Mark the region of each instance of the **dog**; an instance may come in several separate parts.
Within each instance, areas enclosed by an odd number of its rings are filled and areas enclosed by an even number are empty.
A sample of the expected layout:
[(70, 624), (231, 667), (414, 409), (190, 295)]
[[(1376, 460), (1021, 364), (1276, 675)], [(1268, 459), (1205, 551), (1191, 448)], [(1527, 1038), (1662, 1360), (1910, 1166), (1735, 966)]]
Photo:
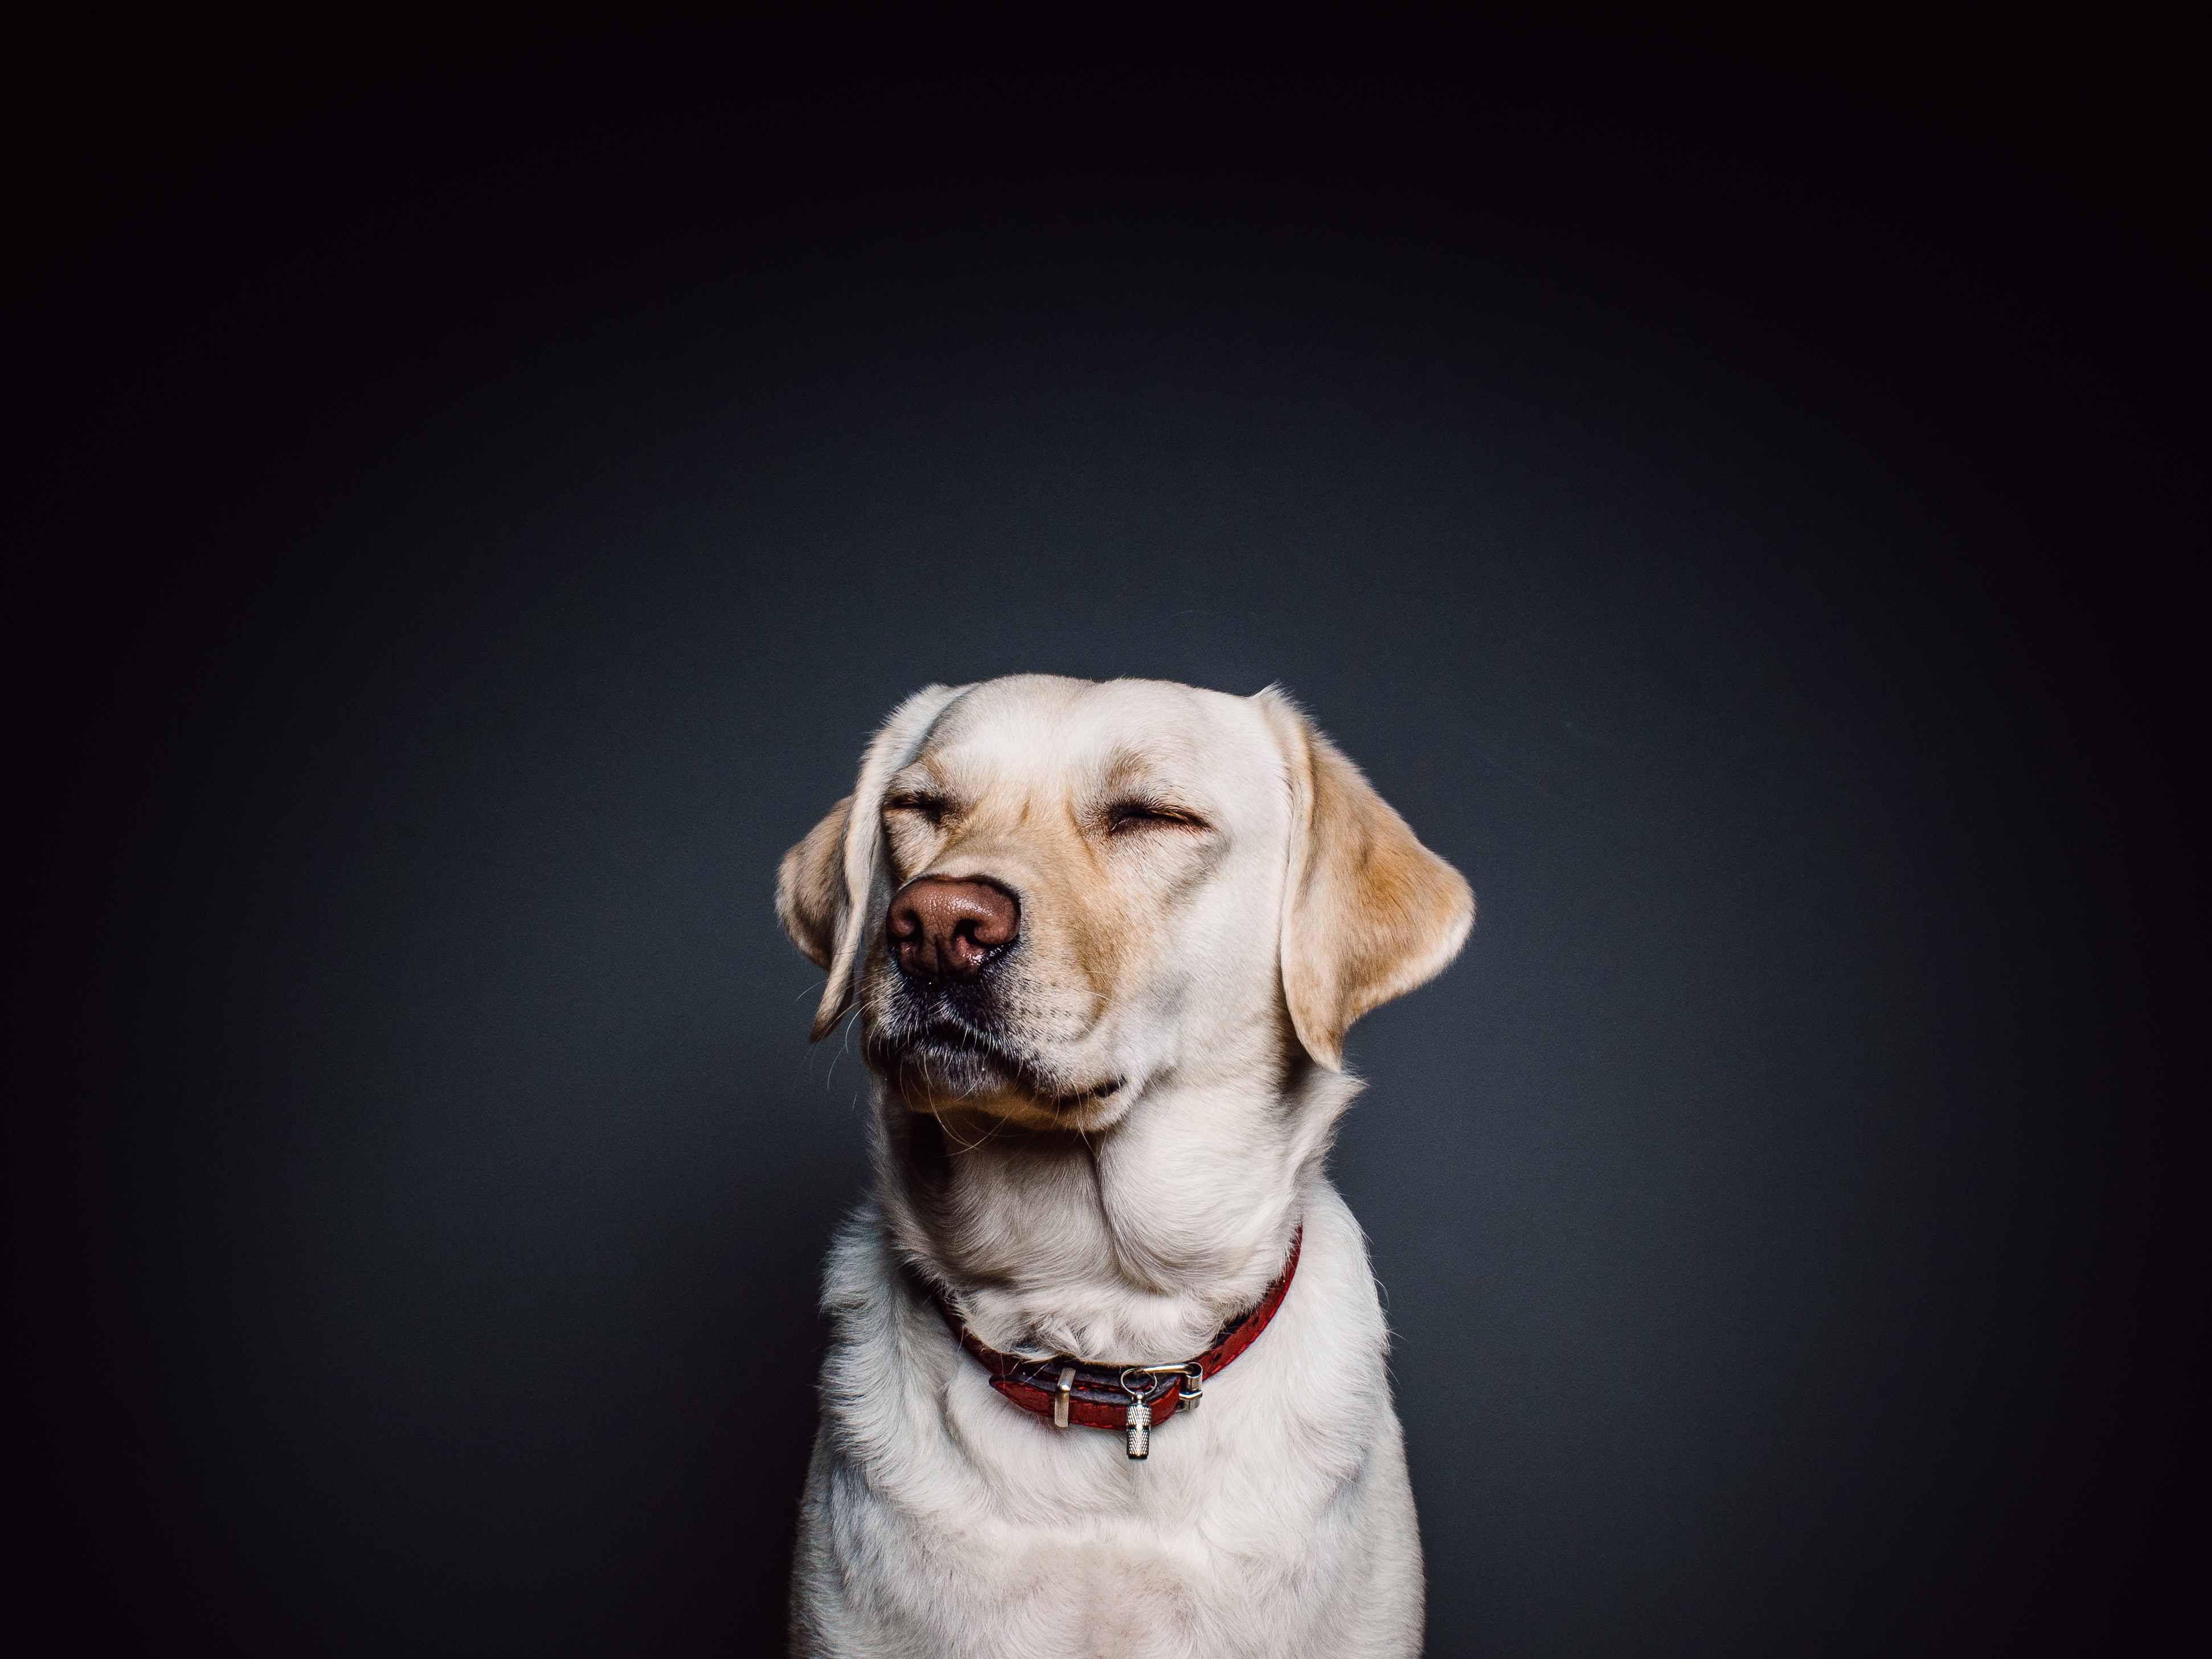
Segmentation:
[(1411, 1656), (1423, 1639), (1423, 1568), (1409, 1477), (1386, 1373), (1387, 1334), (1361, 1231), (1323, 1171), (1336, 1124), (1361, 1085), (1341, 1070), (1345, 1032), (1363, 1013), (1433, 978), (1457, 955), (1474, 921), (1474, 894), (1288, 699), (1272, 688), (1248, 699), (1164, 682), (1023, 676), (920, 691), (896, 709), (866, 750), (855, 787), (781, 863), (776, 907), (786, 933), (829, 976), (811, 1030), (818, 1042), (854, 1011), (870, 1079), (874, 1196), (837, 1235), (824, 1276), (832, 1334), (795, 1554), (791, 1651), (838, 1659)]

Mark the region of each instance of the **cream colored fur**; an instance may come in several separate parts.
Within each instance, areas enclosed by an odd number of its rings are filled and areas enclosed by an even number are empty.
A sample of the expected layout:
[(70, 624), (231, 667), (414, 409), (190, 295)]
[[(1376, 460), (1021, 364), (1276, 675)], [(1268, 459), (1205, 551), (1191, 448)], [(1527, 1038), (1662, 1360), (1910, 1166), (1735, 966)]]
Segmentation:
[[(894, 1016), (900, 985), (884, 939), (890, 896), (916, 875), (991, 878), (1019, 899), (1021, 935), (1005, 963), (1005, 1043), (1022, 1064), (986, 1084), (878, 1064), (871, 1079), (877, 1192), (833, 1248), (824, 1296), (836, 1325), (794, 1571), (793, 1652), (802, 1656), (1138, 1659), (1413, 1655), (1421, 1645), (1422, 1567), (1411, 1492), (1385, 1371), (1387, 1338), (1360, 1231), (1322, 1170), (1336, 1122), (1359, 1085), (1340, 1072), (1344, 1031), (1363, 1013), (1441, 971), (1473, 925), (1472, 893), (1287, 701), (1271, 690), (1248, 700), (1164, 683), (1024, 677), (921, 692), (895, 712), (867, 751), (855, 788), (782, 863), (777, 908), (788, 933), (830, 975), (813, 1029), (818, 1039), (857, 1006), (864, 1043)], [(1000, 1398), (901, 1270), (910, 1263), (947, 1286), (981, 1340), (1003, 1350), (1142, 1364), (1184, 1359), (1261, 1297), (1303, 1224), (1303, 1260), (1274, 1323), (1206, 1388), (1203, 1409), (1161, 1425), (1148, 1462), (1128, 1462), (1117, 1434), (1052, 1425)]]

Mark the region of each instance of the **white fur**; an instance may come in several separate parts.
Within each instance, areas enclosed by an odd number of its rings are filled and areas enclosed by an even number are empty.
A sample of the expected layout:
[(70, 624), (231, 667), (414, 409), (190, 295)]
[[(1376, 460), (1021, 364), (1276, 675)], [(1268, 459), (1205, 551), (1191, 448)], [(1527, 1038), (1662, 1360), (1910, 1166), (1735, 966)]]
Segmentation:
[[(1413, 1655), (1421, 1646), (1422, 1564), (1412, 1495), (1386, 1372), (1387, 1335), (1359, 1228), (1322, 1171), (1334, 1127), (1359, 1086), (1333, 1068), (1341, 1026), (1304, 1037), (1285, 1005), (1282, 929), (1337, 921), (1296, 921), (1299, 850), (1317, 839), (1312, 787), (1364, 791), (1364, 781), (1285, 704), (1136, 681), (1091, 684), (1028, 677), (955, 692), (933, 687), (892, 719), (867, 759), (843, 835), (813, 836), (787, 860), (783, 901), (794, 938), (837, 940), (829, 1002), (852, 997), (867, 1020), (894, 971), (881, 945), (883, 912), (897, 884), (919, 874), (992, 875), (1020, 893), (1026, 943), (1017, 1022), (1041, 1069), (1098, 1091), (1052, 1114), (1034, 1101), (909, 1101), (880, 1075), (871, 1082), (877, 1194), (842, 1231), (829, 1261), (824, 1301), (835, 1325), (793, 1574), (792, 1651), (799, 1656), (1138, 1659)], [(1288, 1295), (1264, 1334), (1206, 1386), (1203, 1406), (1159, 1425), (1148, 1462), (1128, 1461), (1118, 1433), (1052, 1425), (1001, 1398), (902, 1269), (911, 1263), (948, 1286), (978, 1336), (1004, 1350), (1143, 1364), (1186, 1359), (1263, 1294), (1303, 1225), (1302, 1258)], [(1450, 958), (1472, 918), (1465, 888), (1370, 792), (1352, 805), (1430, 894), (1377, 973), (1425, 978)], [(1203, 814), (1202, 830), (1113, 839), (1086, 827), (1091, 801), (1137, 765), (1147, 788)], [(890, 780), (921, 775), (963, 804), (942, 830), (879, 830)], [(837, 911), (799, 921), (812, 858), (840, 857), (815, 883), (845, 877)], [(1335, 903), (1358, 905), (1358, 883), (1345, 874)]]

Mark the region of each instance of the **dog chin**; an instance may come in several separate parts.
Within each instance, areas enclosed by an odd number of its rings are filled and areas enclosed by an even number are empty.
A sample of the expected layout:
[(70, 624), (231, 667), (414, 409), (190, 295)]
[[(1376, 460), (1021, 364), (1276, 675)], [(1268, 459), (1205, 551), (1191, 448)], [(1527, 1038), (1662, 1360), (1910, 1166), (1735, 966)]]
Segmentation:
[(1033, 1128), (1089, 1130), (1120, 1115), (1121, 1090), (1118, 1079), (1097, 1088), (1054, 1087), (1054, 1081), (1022, 1061), (965, 1044), (924, 1040), (895, 1046), (874, 1040), (866, 1045), (866, 1058), (911, 1109), (940, 1116), (978, 1114), (1001, 1118)]

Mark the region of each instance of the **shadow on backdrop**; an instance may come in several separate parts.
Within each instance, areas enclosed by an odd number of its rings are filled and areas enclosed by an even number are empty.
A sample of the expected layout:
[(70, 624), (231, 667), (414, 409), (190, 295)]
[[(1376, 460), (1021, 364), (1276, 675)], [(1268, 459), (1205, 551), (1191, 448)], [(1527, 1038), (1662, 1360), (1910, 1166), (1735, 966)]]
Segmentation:
[(549, 1655), (773, 1651), (813, 1408), (818, 1259), (866, 1177), (857, 1059), (804, 1041), (817, 976), (775, 932), (774, 861), (843, 792), (874, 720), (918, 684), (1030, 670), (1291, 688), (1481, 897), (1474, 944), (1443, 981), (1361, 1025), (1352, 1060), (1370, 1080), (1334, 1163), (1386, 1285), (1440, 1654), (1906, 1652), (2076, 1628), (2112, 1549), (2089, 1367), (2117, 1178), (2113, 775), (2130, 629), (2153, 609), (2180, 441), (2157, 402), (2192, 351), (2175, 277), (2086, 212), (1926, 134), (1697, 70), (1530, 53), (1421, 79), (1401, 104), (1316, 106), (1320, 75), (1133, 116), (921, 98), (884, 60), (819, 96), (679, 55), (520, 76), (305, 118), (168, 187), (75, 267), (57, 325), (77, 562), (76, 826), (104, 994), (89, 1033), (106, 1202), (78, 1224), (115, 1299), (84, 1364), (101, 1428), (67, 1482), (100, 1589), (82, 1616), (230, 1650)]

